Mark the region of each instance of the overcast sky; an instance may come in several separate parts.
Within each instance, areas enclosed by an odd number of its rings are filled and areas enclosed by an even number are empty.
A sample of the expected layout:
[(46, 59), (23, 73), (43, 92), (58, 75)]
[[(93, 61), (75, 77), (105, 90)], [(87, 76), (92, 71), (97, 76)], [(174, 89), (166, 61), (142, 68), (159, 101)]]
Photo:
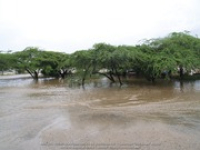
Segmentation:
[(61, 51), (64, 52), (71, 53), (77, 50), (81, 50), (91, 48), (96, 43), (103, 42), (115, 45), (133, 45), (137, 44), (139, 40), (161, 37), (165, 36), (169, 33), (174, 31), (178, 32), (186, 30), (191, 32), (194, 35), (200, 35), (200, 0), (0, 0), (0, 50), (22, 50), (29, 46), (35, 46), (47, 50)]

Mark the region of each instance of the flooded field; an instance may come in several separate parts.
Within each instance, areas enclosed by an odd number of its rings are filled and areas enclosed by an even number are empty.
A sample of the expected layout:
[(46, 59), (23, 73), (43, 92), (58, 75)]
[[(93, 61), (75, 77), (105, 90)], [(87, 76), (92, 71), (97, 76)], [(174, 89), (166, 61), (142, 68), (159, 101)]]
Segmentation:
[(196, 150), (200, 150), (200, 81), (185, 82), (173, 81), (158, 82), (154, 84), (141, 80), (137, 80), (128, 84), (124, 83), (121, 87), (117, 84), (111, 84), (105, 79), (97, 80), (88, 82), (84, 87), (80, 86), (70, 86), (65, 82), (60, 82), (57, 80), (43, 79), (36, 82), (29, 78), (25, 79), (0, 79), (0, 149), (5, 150), (60, 150), (89, 149), (96, 150), (100, 149), (139, 150)]

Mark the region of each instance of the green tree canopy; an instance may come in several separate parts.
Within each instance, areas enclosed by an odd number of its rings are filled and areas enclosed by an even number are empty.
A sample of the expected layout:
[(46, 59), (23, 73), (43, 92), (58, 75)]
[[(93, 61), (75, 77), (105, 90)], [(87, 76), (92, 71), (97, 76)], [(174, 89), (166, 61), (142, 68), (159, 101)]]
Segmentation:
[(14, 58), (12, 54), (13, 53), (0, 53), (0, 70), (2, 73), (3, 75), (3, 72), (14, 68), (15, 63)]
[[(72, 54), (69, 54), (57, 52), (40, 50), (39, 48), (35, 47), (29, 47), (22, 51), (13, 53), (0, 53), (0, 67), (1, 71), (7, 70), (11, 68), (14, 68), (19, 71), (27, 71), (34, 79), (38, 79), (39, 71), (45, 76), (60, 77), (64, 78), (65, 76), (70, 74), (73, 69), (81, 76), (82, 83), (84, 83), (86, 77), (96, 73), (103, 75), (109, 79), (113, 82), (117, 80), (122, 84), (121, 76), (126, 74), (127, 70), (134, 70), (137, 74), (142, 76), (146, 78), (151, 81), (161, 77), (161, 75), (165, 70), (176, 75), (178, 67), (180, 76), (183, 74), (183, 70), (188, 72), (195, 69), (200, 69), (200, 39), (197, 37), (191, 35), (187, 32), (172, 32), (168, 36), (161, 38), (146, 40), (143, 44), (134, 46), (125, 46), (127, 45), (116, 46), (104, 43), (100, 43), (94, 44), (92, 48), (87, 50), (83, 50), (77, 51)], [(17, 61), (12, 61), (15, 59)]]

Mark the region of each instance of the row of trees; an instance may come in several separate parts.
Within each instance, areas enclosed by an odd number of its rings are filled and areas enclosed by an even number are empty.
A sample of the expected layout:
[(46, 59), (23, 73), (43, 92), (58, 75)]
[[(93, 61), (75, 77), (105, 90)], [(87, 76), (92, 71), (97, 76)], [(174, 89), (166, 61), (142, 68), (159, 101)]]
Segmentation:
[(72, 54), (40, 50), (40, 49), (33, 47), (26, 48), (25, 50), (19, 52), (9, 53), (0, 53), (0, 68), (2, 72), (9, 69), (13, 69), (19, 72), (28, 72), (33, 79), (38, 79), (40, 71), (44, 76), (59, 77), (64, 78), (69, 75), (79, 74), (82, 85), (87, 78), (87, 77), (96, 74), (102, 75), (114, 82), (117, 80), (122, 84), (122, 76), (126, 76), (128, 70), (133, 70), (137, 76), (142, 76), (151, 81), (161, 77), (162, 73), (167, 71), (169, 76), (177, 73), (177, 69), (178, 67), (181, 79), (183, 75), (183, 69), (186, 72), (200, 68), (200, 39), (189, 34), (181, 32), (179, 33), (174, 32), (163, 38), (147, 40), (141, 45), (131, 46), (121, 45), (123, 46), (114, 46), (109, 44), (101, 43), (96, 44), (90, 49), (77, 51)]

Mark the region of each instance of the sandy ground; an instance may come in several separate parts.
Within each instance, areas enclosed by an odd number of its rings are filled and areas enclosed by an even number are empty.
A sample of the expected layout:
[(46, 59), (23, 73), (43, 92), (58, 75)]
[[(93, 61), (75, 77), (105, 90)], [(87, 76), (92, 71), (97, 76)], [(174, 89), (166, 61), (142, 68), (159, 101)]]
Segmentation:
[[(105, 150), (109, 149), (112, 150), (116, 149), (123, 150), (194, 150), (200, 150), (200, 145), (199, 141), (200, 137), (200, 103), (198, 99), (193, 99), (193, 101), (184, 100), (180, 97), (163, 101), (147, 102), (137, 101), (137, 96), (129, 97), (129, 103), (127, 104), (118, 102), (114, 107), (111, 107), (111, 103), (105, 103), (104, 98), (100, 99), (95, 99), (86, 101), (78, 99), (74, 101), (67, 101), (70, 95), (75, 93), (68, 93), (62, 89), (58, 89), (62, 92), (56, 94), (52, 93), (55, 89), (48, 89), (49, 95), (41, 98), (40, 97), (44, 90), (45, 89), (33, 90), (20, 89), (16, 90), (11, 88), (8, 90), (1, 89), (0, 94), (0, 149), (5, 150), (83, 150)], [(62, 99), (59, 97), (63, 91)], [(5, 95), (8, 99), (5, 100)]]

